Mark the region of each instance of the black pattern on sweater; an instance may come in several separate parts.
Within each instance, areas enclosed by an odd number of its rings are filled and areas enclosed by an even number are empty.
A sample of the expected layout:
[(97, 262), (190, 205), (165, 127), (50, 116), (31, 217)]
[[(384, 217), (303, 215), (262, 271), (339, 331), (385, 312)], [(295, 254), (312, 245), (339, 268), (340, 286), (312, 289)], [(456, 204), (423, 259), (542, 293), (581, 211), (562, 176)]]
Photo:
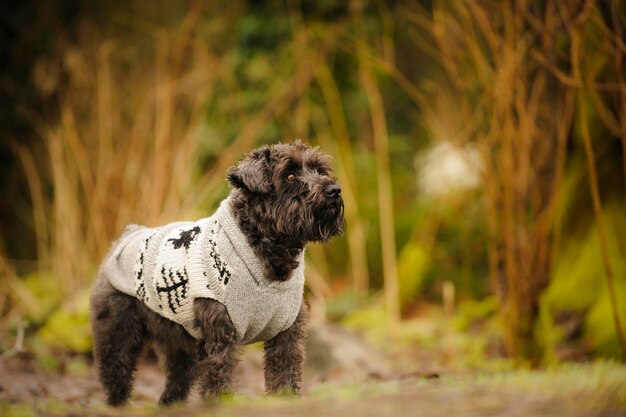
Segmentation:
[(168, 242), (172, 242), (172, 244), (175, 249), (179, 249), (183, 247), (187, 250), (189, 249), (191, 244), (201, 232), (201, 229), (198, 225), (189, 230), (181, 230), (178, 238), (174, 238), (168, 239)]
[[(167, 268), (164, 264), (161, 269), (161, 275), (163, 279), (164, 286), (157, 285), (156, 288), (158, 293), (165, 293), (167, 298), (167, 304), (172, 313), (177, 314), (177, 308), (181, 308), (188, 295), (189, 287), (189, 278), (185, 267), (182, 271), (171, 268)], [(162, 304), (158, 306), (162, 309)]]
[[(214, 239), (210, 238), (208, 241), (210, 247), (209, 250), (209, 255), (213, 262), (213, 268), (219, 272), (218, 280), (226, 285), (228, 284), (231, 277), (231, 274), (225, 262), (221, 258), (217, 250), (217, 244)], [(215, 236), (215, 231), (213, 228), (210, 232), (211, 236)], [(217, 226), (217, 222), (215, 219), (213, 222), (213, 227)]]
[(139, 263), (139, 267), (136, 272), (136, 278), (139, 284), (137, 288), (136, 294), (137, 298), (145, 302), (149, 302), (149, 297), (146, 291), (145, 284), (143, 279), (144, 261), (144, 257), (145, 253), (148, 249), (150, 241), (153, 235), (151, 235), (144, 240), (144, 245), (142, 246), (138, 260)]

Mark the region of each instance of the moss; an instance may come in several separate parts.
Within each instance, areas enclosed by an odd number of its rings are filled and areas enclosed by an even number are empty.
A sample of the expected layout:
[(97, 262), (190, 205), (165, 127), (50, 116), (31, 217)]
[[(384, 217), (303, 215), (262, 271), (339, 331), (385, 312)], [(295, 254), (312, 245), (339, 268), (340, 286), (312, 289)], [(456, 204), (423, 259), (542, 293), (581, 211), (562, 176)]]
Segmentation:
[(465, 331), (469, 329), (471, 325), (479, 321), (483, 321), (493, 316), (497, 313), (498, 305), (498, 299), (494, 296), (490, 296), (479, 301), (471, 300), (465, 300), (459, 304), (458, 311), (454, 319), (454, 325), (456, 330), (461, 331)]
[(386, 311), (382, 303), (373, 303), (370, 305), (356, 310), (349, 314), (342, 320), (342, 324), (350, 328), (357, 330), (371, 330), (376, 329), (387, 330), (387, 318)]
[(33, 407), (29, 405), (25, 404), (18, 404), (0, 403), (0, 415), (7, 417), (35, 417), (39, 415)]
[(23, 280), (24, 288), (32, 298), (28, 300), (22, 299), (22, 306), (25, 307), (26, 319), (36, 323), (40, 323), (46, 319), (60, 303), (63, 296), (63, 292), (61, 287), (51, 274), (44, 272), (39, 273), (26, 276)]
[(540, 310), (538, 319), (533, 330), (535, 338), (539, 346), (541, 353), (541, 357), (539, 361), (541, 365), (549, 367), (556, 365), (557, 359), (553, 348), (562, 338), (561, 329), (556, 326), (553, 320), (549, 310), (541, 300), (540, 302)]
[(89, 318), (89, 291), (84, 291), (78, 295), (72, 300), (53, 313), (45, 324), (38, 333), (39, 340), (47, 347), (80, 353), (86, 353), (91, 351), (91, 332)]
[(546, 293), (546, 302), (555, 310), (583, 310), (589, 307), (597, 298), (602, 289), (601, 280), (604, 275), (597, 232), (594, 228), (586, 238), (576, 244), (571, 244), (562, 256), (558, 259), (552, 281)]
[[(591, 307), (585, 319), (584, 327), (588, 342), (593, 350), (597, 353), (603, 356), (617, 358), (622, 358), (622, 352), (617, 339), (613, 313), (609, 297), (608, 291), (604, 291), (598, 299)], [(623, 331), (626, 332), (626, 300), (618, 300), (618, 307)], [(626, 283), (617, 281), (616, 284), (616, 293), (618, 297), (626, 297)]]
[(397, 394), (399, 390), (399, 386), (397, 382), (383, 382), (355, 383), (346, 383), (340, 384), (334, 383), (322, 384), (315, 387), (309, 391), (308, 396), (313, 399), (326, 401), (329, 400), (355, 401), (361, 398), (374, 398), (380, 396), (392, 395)]
[[(551, 282), (543, 297), (542, 308), (548, 314), (554, 315), (563, 311), (577, 311), (585, 313), (583, 332), (583, 338), (587, 340), (592, 351), (598, 355), (618, 358), (622, 356), (617, 340), (607, 283), (607, 277), (600, 246), (600, 237), (596, 227), (592, 226), (588, 232), (582, 239), (570, 242), (556, 261), (555, 271)], [(617, 205), (606, 207), (602, 216), (605, 226), (609, 260), (615, 283), (615, 291), (622, 327), (626, 327), (626, 254), (622, 253), (623, 238), (626, 234), (625, 225), (617, 221), (623, 217), (623, 208)], [(558, 343), (559, 334), (557, 328), (551, 328), (544, 323), (544, 333), (552, 332), (551, 339), (543, 338), (547, 345)]]
[(67, 361), (65, 368), (66, 373), (77, 376), (87, 376), (89, 373), (89, 366), (87, 362), (83, 356), (76, 356)]

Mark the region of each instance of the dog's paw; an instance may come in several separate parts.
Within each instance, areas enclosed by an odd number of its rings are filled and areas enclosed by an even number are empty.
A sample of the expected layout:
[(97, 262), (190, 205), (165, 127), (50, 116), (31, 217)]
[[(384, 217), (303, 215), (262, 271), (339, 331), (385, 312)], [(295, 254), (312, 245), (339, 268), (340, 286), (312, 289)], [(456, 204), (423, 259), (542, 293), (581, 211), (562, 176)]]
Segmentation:
[(159, 405), (167, 407), (175, 405), (185, 403), (187, 396), (182, 394), (164, 392), (161, 396), (159, 400)]
[(296, 397), (300, 396), (300, 391), (294, 387), (292, 386), (285, 386), (275, 390), (267, 392), (267, 395), (271, 395), (271, 396), (288, 398), (291, 397)]
[(207, 392), (203, 397), (206, 404), (231, 403), (235, 402), (235, 397), (234, 393), (230, 392), (224, 393), (213, 393)]

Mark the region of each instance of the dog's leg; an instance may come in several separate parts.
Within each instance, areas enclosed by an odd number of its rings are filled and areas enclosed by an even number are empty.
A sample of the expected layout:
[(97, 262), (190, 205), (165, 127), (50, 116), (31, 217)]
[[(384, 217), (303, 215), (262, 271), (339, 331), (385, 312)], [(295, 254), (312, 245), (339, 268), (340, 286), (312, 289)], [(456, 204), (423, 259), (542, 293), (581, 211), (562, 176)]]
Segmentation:
[(122, 405), (129, 399), (132, 389), (137, 361), (147, 338), (146, 329), (139, 316), (136, 299), (115, 291), (111, 291), (108, 297), (92, 297), (92, 315), (94, 346), (94, 352), (98, 367), (100, 379), (106, 393), (107, 403), (114, 406)]
[(231, 391), (234, 371), (238, 360), (238, 345), (236, 332), (224, 305), (214, 300), (208, 299), (196, 299), (194, 303), (197, 323), (201, 327), (202, 337), (196, 372), (196, 376), (201, 394), (210, 398), (214, 398)]
[(168, 405), (177, 402), (181, 402), (187, 399), (193, 380), (193, 370), (196, 359), (196, 357), (185, 350), (170, 346), (164, 346), (164, 350), (167, 378), (166, 387), (160, 398), (159, 403), (163, 405)]
[(303, 301), (298, 315), (293, 325), (270, 340), (266, 342), (264, 346), (265, 354), (265, 387), (267, 393), (275, 393), (283, 391), (298, 394), (300, 390), (301, 380), (305, 351), (305, 330), (308, 314), (308, 309)]

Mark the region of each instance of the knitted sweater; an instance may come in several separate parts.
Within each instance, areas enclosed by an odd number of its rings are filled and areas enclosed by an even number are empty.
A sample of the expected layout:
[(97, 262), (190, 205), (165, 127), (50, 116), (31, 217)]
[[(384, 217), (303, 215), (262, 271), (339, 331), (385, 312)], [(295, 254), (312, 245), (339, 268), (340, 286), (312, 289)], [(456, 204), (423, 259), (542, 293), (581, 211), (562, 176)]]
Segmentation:
[(270, 339), (293, 324), (299, 311), (302, 300), (304, 281), (304, 260), (302, 254), (299, 260), (299, 267), (293, 271), (290, 279), (285, 281), (270, 281), (266, 278), (263, 264), (250, 245), (232, 215), (229, 199), (225, 199), (213, 216), (194, 222), (179, 222), (156, 228), (150, 228), (134, 225), (128, 226), (103, 263), (100, 272), (117, 290), (140, 299), (153, 311), (181, 325), (197, 340), (201, 337), (200, 329), (194, 324), (193, 300), (197, 298), (210, 298), (224, 304), (241, 343), (246, 344)]

